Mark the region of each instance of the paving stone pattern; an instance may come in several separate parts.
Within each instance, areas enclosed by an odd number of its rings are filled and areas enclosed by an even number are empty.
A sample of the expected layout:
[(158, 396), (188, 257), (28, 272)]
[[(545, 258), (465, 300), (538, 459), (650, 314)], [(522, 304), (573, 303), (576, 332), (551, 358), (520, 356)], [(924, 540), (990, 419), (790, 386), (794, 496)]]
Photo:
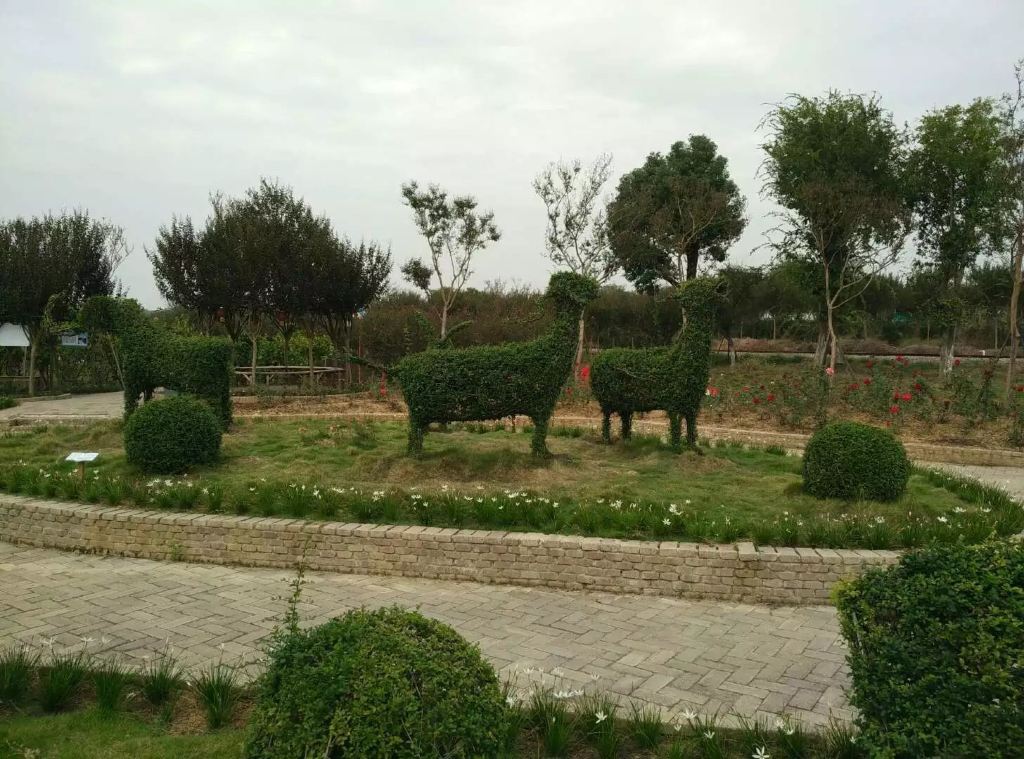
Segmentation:
[[(834, 610), (827, 607), (772, 607), (651, 597), (575, 592), (418, 579), (311, 573), (303, 592), (302, 617), (308, 623), (321, 622), (350, 608), (399, 604), (447, 622), (477, 644), (500, 671), (525, 691), (535, 684), (600, 691), (657, 705), (671, 718), (688, 709), (704, 714), (773, 715), (789, 713), (813, 726), (823, 726), (831, 713), (843, 720), (852, 716), (843, 694), (848, 679)], [(51, 638), (56, 646), (87, 646), (93, 651), (117, 650), (138, 661), (170, 644), (191, 669), (213, 661), (252, 662), (283, 613), (293, 573), (267, 569), (238, 568), (83, 555), (0, 543), (0, 645), (18, 641), (39, 644)]]

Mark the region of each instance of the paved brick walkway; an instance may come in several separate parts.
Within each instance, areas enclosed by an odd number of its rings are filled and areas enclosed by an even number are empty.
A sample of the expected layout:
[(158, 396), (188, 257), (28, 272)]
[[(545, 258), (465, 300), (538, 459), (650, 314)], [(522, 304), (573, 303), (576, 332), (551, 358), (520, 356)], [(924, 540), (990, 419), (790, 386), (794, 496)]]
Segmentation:
[[(788, 713), (813, 725), (822, 725), (831, 713), (840, 718), (851, 717), (842, 691), (846, 684), (844, 654), (833, 609), (820, 607), (776, 608), (634, 596), (617, 596), (426, 580), (313, 573), (303, 593), (302, 617), (316, 623), (354, 607), (400, 604), (449, 623), (479, 645), (488, 658), (524, 690), (534, 683), (607, 692), (661, 706), (669, 718), (687, 709), (709, 714), (770, 715)], [(93, 638), (89, 650), (119, 650), (136, 659), (158, 651), (169, 641), (189, 667), (212, 661), (253, 661), (261, 641), (282, 617), (292, 575), (286, 572), (82, 555), (0, 544), (0, 644), (56, 639), (56, 646), (83, 646), (80, 637)]]

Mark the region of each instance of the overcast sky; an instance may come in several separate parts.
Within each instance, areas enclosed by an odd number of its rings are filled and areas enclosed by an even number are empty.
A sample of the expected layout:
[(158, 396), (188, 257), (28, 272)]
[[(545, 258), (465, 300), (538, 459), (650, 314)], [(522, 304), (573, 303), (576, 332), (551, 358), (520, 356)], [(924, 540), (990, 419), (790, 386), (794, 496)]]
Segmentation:
[(144, 249), (174, 213), (205, 219), (212, 190), (239, 195), (265, 175), (294, 187), (316, 210), (327, 213), (339, 234), (391, 242), (397, 264), (427, 252), (399, 195), (402, 181), (437, 182), (455, 193), (471, 193), (494, 212), (504, 237), (478, 259), (473, 284), (500, 278), (542, 286), (552, 266), (542, 255), (544, 214), (530, 181), (549, 160), (614, 153), (614, 178), (691, 133), (704, 133), (717, 142), (747, 200), (751, 225), (729, 254), (740, 263), (758, 262), (771, 203), (760, 199), (758, 123), (770, 104), (792, 93), (821, 94), (829, 88), (878, 93), (899, 122), (912, 122), (930, 108), (1002, 93), (1012, 82), (1012, 63), (1024, 55), (1024, 0), (884, 0), (773, 2), (603, 0), (378, 2), (209, 2), (0, 0), (0, 218), (80, 207), (123, 225), (134, 251), (118, 273), (132, 295), (151, 307), (161, 305)]

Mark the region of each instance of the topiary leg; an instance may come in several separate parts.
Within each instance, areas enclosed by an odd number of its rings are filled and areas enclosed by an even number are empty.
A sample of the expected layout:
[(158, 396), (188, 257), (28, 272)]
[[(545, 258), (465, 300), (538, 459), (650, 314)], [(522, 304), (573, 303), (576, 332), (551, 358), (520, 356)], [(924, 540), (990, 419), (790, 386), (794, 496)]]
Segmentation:
[(632, 428), (632, 412), (620, 412), (621, 426), (621, 436), (623, 440), (627, 440), (631, 438)]
[(681, 433), (682, 419), (680, 413), (668, 412), (669, 424), (669, 438), (671, 448), (675, 451), (681, 451)]
[(550, 416), (546, 417), (530, 417), (534, 427), (531, 443), (531, 450), (534, 456), (543, 457), (549, 457), (550, 453), (546, 445), (546, 437), (548, 430)]
[(141, 390), (138, 388), (126, 385), (124, 392), (124, 416), (126, 419), (131, 416), (138, 407), (138, 400)]
[(686, 413), (685, 417), (686, 421), (687, 441), (689, 447), (699, 453), (700, 451), (697, 445), (697, 413), (695, 411)]
[(602, 438), (605, 443), (611, 443), (611, 412), (602, 411)]
[(407, 454), (415, 456), (421, 454), (423, 449), (423, 443), (426, 426), (416, 419), (410, 417), (409, 422), (409, 432)]

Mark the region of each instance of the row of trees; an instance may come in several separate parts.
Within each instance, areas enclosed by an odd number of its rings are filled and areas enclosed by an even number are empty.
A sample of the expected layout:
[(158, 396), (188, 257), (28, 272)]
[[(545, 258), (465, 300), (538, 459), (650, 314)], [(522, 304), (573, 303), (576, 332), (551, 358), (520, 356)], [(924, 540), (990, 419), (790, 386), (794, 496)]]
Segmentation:
[[(877, 97), (833, 92), (821, 97), (794, 96), (772, 108), (764, 120), (763, 193), (782, 207), (767, 244), (778, 260), (811, 267), (802, 285), (814, 294), (819, 329), (818, 358), (834, 369), (839, 356), (837, 320), (900, 256), (908, 240), (916, 246), (915, 266), (931, 284), (930, 319), (943, 335), (943, 369), (951, 369), (955, 339), (966, 313), (965, 278), (979, 260), (994, 254), (1009, 262), (1008, 339), (1011, 359), (1007, 383), (1011, 384), (1019, 339), (1018, 308), (1024, 241), (1024, 61), (1015, 68), (1016, 88), (1001, 99), (978, 99), (968, 105), (939, 108), (925, 115), (913, 130), (899, 127)], [(640, 291), (672, 286), (722, 262), (746, 225), (743, 199), (714, 143), (702, 134), (674, 144), (666, 154), (652, 153), (642, 166), (623, 175), (611, 200), (602, 208), (597, 199), (609, 173), (610, 157), (602, 156), (587, 170), (578, 162), (551, 164), (534, 183), (548, 213), (547, 250), (556, 263), (581, 272), (599, 272), (605, 279), (620, 270)]]
[(93, 219), (83, 210), (59, 215), (48, 215), (26, 219), (20, 218), (0, 223), (0, 322), (24, 326), (29, 342), (27, 365), (28, 391), (31, 396), (36, 390), (38, 356), (41, 349), (52, 343), (64, 321), (89, 297), (96, 295), (112, 295), (117, 288), (113, 273), (129, 252), (122, 229), (104, 220)]
[[(943, 336), (943, 367), (950, 368), (956, 336), (972, 306), (967, 297), (968, 277), (980, 261), (997, 255), (986, 276), (1005, 271), (1010, 286), (1006, 335), (1014, 359), (1019, 341), (1018, 308), (1024, 244), (1024, 62), (1016, 68), (1016, 90), (1000, 100), (985, 99), (931, 111), (912, 129), (898, 126), (877, 97), (830, 92), (821, 97), (794, 96), (772, 108), (764, 120), (763, 193), (781, 206), (767, 244), (778, 263), (769, 274), (723, 263), (747, 224), (744, 200), (714, 142), (702, 134), (689, 137), (623, 175), (609, 200), (601, 194), (611, 175), (611, 156), (603, 155), (586, 167), (578, 161), (550, 163), (533, 182), (546, 211), (545, 253), (556, 266), (606, 282), (619, 271), (642, 293), (674, 286), (706, 270), (721, 269), (734, 288), (723, 318), (726, 335), (747, 318), (739, 314), (757, 301), (774, 322), (793, 302), (813, 313), (818, 331), (818, 359), (834, 368), (838, 359), (840, 322), (858, 309), (910, 241), (916, 248), (913, 282), (925, 282), (927, 323)], [(239, 199), (213, 195), (211, 214), (199, 228), (186, 216), (161, 228), (150, 257), (161, 294), (195, 316), (205, 331), (220, 325), (234, 340), (249, 337), (254, 381), (257, 337), (275, 330), (287, 342), (296, 329), (328, 335), (340, 354), (349, 354), (355, 317), (386, 291), (391, 269), (391, 251), (377, 242), (351, 243), (287, 187), (265, 181)], [(48, 299), (55, 295), (70, 308), (87, 295), (111, 290), (113, 269), (125, 250), (120, 229), (80, 214), (7, 223), (0, 241), (4, 319), (23, 323), (40, 335)], [(475, 258), (501, 236), (492, 212), (480, 210), (473, 196), (451, 196), (438, 185), (404, 184), (401, 195), (427, 245), (428, 259), (407, 261), (400, 272), (420, 292), (437, 316), (436, 341), (451, 338), (451, 317), (471, 278)], [(759, 301), (750, 295), (757, 288), (769, 295)], [(579, 351), (586, 339), (580, 319)]]
[[(336, 234), (326, 216), (314, 214), (308, 204), (286, 187), (264, 180), (241, 198), (211, 197), (212, 212), (200, 230), (189, 217), (176, 218), (160, 229), (154, 249), (146, 252), (153, 265), (158, 288), (167, 300), (197, 316), (205, 332), (220, 324), (236, 344), (245, 333), (250, 342), (251, 382), (256, 383), (257, 341), (268, 329), (280, 332), (285, 342), (285, 355), (292, 335), (300, 328), (308, 335), (324, 333), (342, 355), (349, 355), (355, 317), (387, 289), (392, 266), (390, 249), (374, 241), (356, 243)], [(311, 341), (308, 352), (309, 373), (312, 382), (314, 357)]]

